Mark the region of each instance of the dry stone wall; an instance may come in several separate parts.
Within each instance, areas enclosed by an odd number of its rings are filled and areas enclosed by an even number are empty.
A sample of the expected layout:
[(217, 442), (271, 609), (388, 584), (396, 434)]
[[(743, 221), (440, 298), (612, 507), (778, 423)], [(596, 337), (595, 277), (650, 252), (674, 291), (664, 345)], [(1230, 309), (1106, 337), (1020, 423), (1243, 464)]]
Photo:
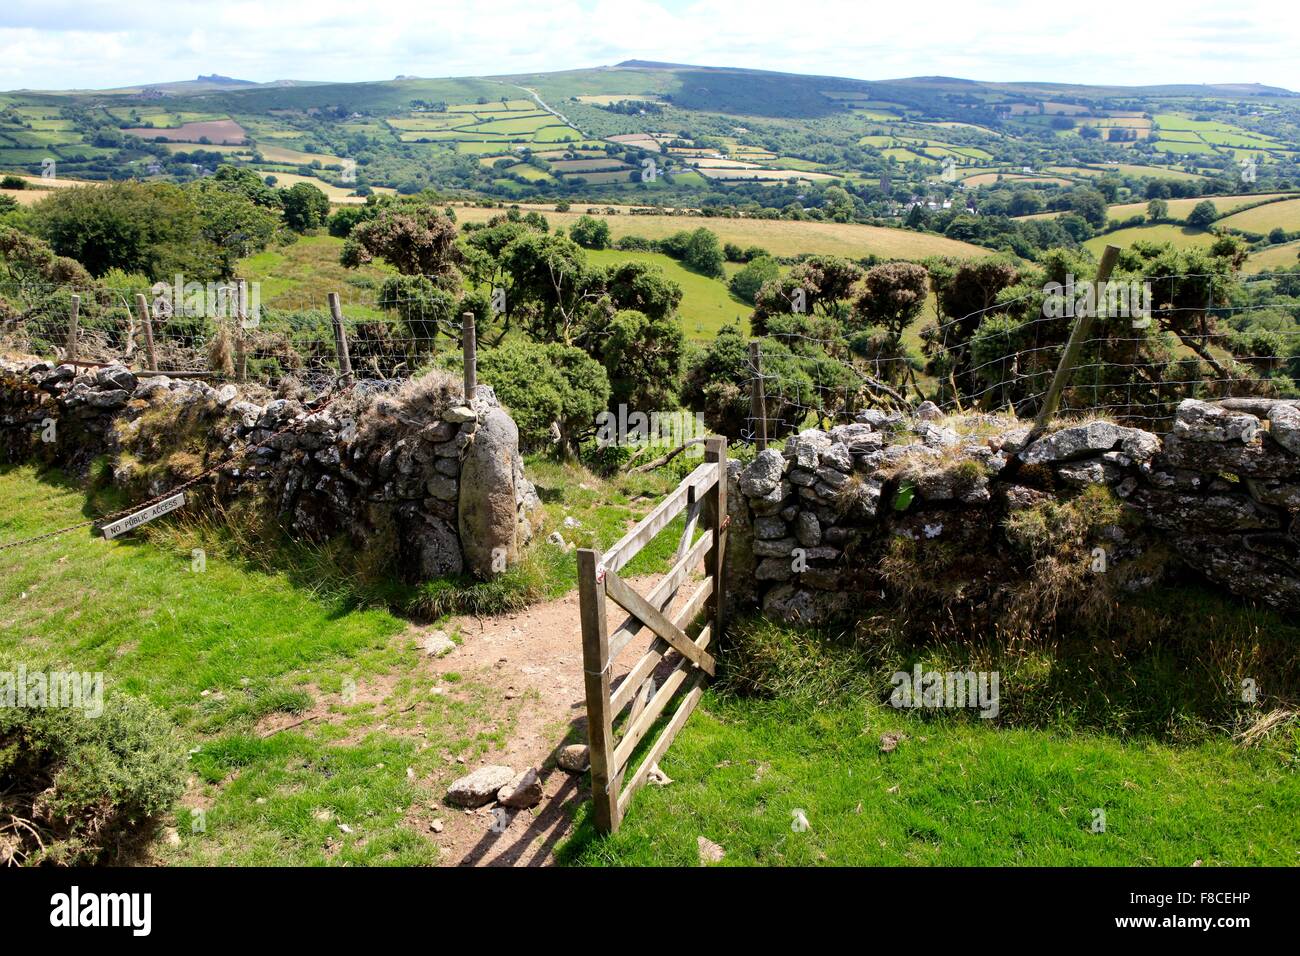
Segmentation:
[(262, 390), (156, 376), (139, 378), (121, 365), (82, 370), (65, 364), (0, 362), (0, 456), (11, 462), (38, 461), (84, 475), (98, 458), (107, 461), (106, 475), (135, 501), (146, 500), (227, 459), (240, 459), (197, 486), (193, 494), (227, 503), (261, 501), (293, 536), (318, 541), (345, 534), (359, 547), (386, 556), (404, 578), (419, 580), (471, 572), (485, 578), (513, 563), (540, 523), (540, 501), (523, 472), (516, 427), (489, 387), (480, 385), (472, 403), (465, 403), (458, 384), (441, 377), (415, 381), (392, 394), (347, 395), (327, 407), (303, 392), (278, 396)]
[(873, 410), (862, 413), (856, 423), (793, 435), (782, 450), (767, 449), (747, 464), (730, 462), (729, 505), (733, 528), (727, 556), (727, 579), (733, 605), (760, 607), (765, 614), (786, 620), (818, 623), (858, 614), (887, 599), (878, 566), (894, 539), (906, 539), (918, 547), (947, 548), (947, 565), (970, 580), (954, 582), (952, 591), (1026, 573), (1003, 529), (1012, 513), (1070, 499), (1091, 486), (1105, 486), (1121, 506), (1126, 520), (1106, 529), (1106, 558), (1123, 563), (1159, 542), (1182, 564), (1232, 592), (1285, 609), (1300, 610), (1300, 410), (1294, 402), (1254, 400), (1218, 404), (1189, 400), (1180, 405), (1172, 433), (1166, 437), (1100, 420), (1066, 426), (1026, 445), (1031, 430), (1026, 424), (992, 415), (944, 416), (927, 403), (913, 419)]

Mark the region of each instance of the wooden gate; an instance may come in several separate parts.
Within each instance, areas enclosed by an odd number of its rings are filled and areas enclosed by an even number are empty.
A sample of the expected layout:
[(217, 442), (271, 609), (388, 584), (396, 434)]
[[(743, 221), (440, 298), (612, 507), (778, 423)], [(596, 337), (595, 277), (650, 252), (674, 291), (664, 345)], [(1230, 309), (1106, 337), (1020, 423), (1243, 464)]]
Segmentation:
[[(661, 759), (699, 701), (707, 678), (715, 674), (715, 662), (707, 647), (716, 642), (723, 629), (722, 569), (726, 537), (726, 438), (707, 438), (704, 462), (604, 555), (588, 548), (577, 551), (591, 782), (596, 828), (607, 833), (616, 831), (635, 792), (645, 783), (653, 766)], [(681, 512), (686, 511), (686, 527), (672, 567), (647, 596), (639, 594), (617, 573)], [(613, 662), (645, 626), (657, 637), (616, 689), (611, 687)], [(624, 781), (633, 753), (680, 690), (683, 696), (678, 707), (631, 777)], [(666, 614), (683, 583), (702, 560), (706, 576), (685, 604), (671, 618)], [(653, 672), (671, 650), (681, 657), (661, 686), (655, 687)], [(606, 596), (627, 611), (629, 616), (612, 632), (607, 627)], [(708, 501), (710, 521), (698, 540), (694, 540), (704, 502)], [(702, 628), (693, 639), (685, 631), (707, 609)], [(614, 725), (629, 706), (631, 710), (615, 732)]]

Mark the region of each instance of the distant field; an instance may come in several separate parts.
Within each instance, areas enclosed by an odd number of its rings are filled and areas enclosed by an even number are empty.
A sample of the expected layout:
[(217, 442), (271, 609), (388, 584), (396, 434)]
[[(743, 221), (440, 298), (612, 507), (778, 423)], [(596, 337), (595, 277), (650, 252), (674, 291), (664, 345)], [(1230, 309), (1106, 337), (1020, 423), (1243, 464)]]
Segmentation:
[[(252, 155), (254, 147), (247, 145), (206, 144), (197, 144), (186, 142), (169, 142), (163, 144), (169, 153), (189, 153), (199, 150), (244, 158)], [(267, 150), (263, 149), (264, 155)]]
[[(269, 174), (275, 176), (277, 188), (289, 188), (301, 182), (309, 183), (319, 189), (327, 195), (333, 203), (349, 205), (354, 204), (365, 204), (365, 198), (349, 195), (354, 191), (354, 187), (344, 187), (336, 186), (313, 177), (308, 177), (296, 174), (278, 172)], [(396, 190), (386, 187), (372, 187), (374, 192), (382, 194), (394, 194)]]
[(265, 146), (259, 145), (258, 150), (268, 162), (281, 162), (299, 165), (307, 165), (314, 161), (319, 161), (322, 165), (341, 164), (342, 158), (326, 154), (304, 152), (277, 146)]
[[(781, 220), (730, 219), (689, 216), (616, 216), (606, 217), (614, 240), (630, 234), (658, 240), (681, 230), (691, 230), (704, 226), (716, 233), (723, 242), (734, 242), (742, 246), (759, 245), (775, 255), (792, 256), (801, 253), (830, 254), (858, 258), (873, 254), (886, 258), (919, 259), (933, 255), (944, 255), (962, 258), (979, 258), (991, 255), (989, 250), (970, 244), (942, 237), (907, 230), (865, 225)], [(485, 222), (502, 210), (460, 206), (456, 211), (460, 221)], [(574, 209), (567, 213), (543, 212), (553, 226), (569, 226), (582, 215), (579, 204), (574, 204)]]
[[(1220, 215), (1225, 215), (1250, 204), (1278, 198), (1287, 195), (1283, 193), (1252, 194), (1167, 200), (1170, 218), (1184, 220), (1200, 202), (1210, 201)], [(1111, 206), (1108, 213), (1111, 219), (1122, 220), (1138, 214), (1145, 214), (1148, 203), (1145, 201)]]
[(570, 174), (567, 181), (572, 182), (578, 180), (590, 184), (601, 184), (630, 181), (633, 170), (625, 168), (621, 170), (597, 171), (581, 171)]
[(582, 95), (578, 96), (579, 102), (596, 105), (610, 105), (615, 103), (629, 101), (662, 103), (661, 98), (656, 94), (645, 93), (647, 94), (608, 94)]
[[(32, 176), (17, 174), (19, 178), (31, 184), (34, 188), (18, 190), (0, 190), (0, 195), (11, 197), (24, 206), (32, 205), (49, 196), (52, 190), (81, 186), (99, 185), (97, 182), (58, 178), (45, 179), (38, 176)], [(15, 174), (5, 173), (6, 177)]]
[(780, 169), (752, 168), (748, 169), (702, 168), (698, 172), (711, 180), (737, 180), (782, 181), (792, 178), (807, 180), (821, 180), (836, 179), (841, 177), (829, 174), (790, 169)]
[(328, 293), (338, 292), (348, 317), (379, 317), (382, 313), (360, 304), (374, 302), (373, 290), (358, 290), (358, 280), (375, 284), (394, 271), (379, 261), (356, 269), (347, 269), (338, 262), (344, 240), (329, 236), (308, 236), (286, 246), (277, 246), (239, 261), (236, 274), (260, 282), (261, 303), (264, 307), (284, 309), (326, 309)]
[(1266, 233), (1275, 228), (1281, 227), (1289, 232), (1300, 231), (1300, 198), (1297, 198), (1254, 208), (1229, 216), (1217, 223), (1225, 227), (1256, 233)]
[(1071, 181), (1058, 177), (1028, 176), (1021, 174), (1000, 173), (990, 172), (969, 177), (962, 180), (965, 185), (974, 187), (993, 184), (999, 181), (1005, 182), (1032, 183), (1045, 183), (1059, 185), (1069, 185)]
[(732, 295), (724, 281), (703, 276), (686, 268), (679, 262), (666, 255), (655, 253), (624, 252), (617, 250), (589, 251), (590, 261), (602, 265), (631, 261), (647, 262), (660, 266), (668, 277), (683, 288), (683, 297), (679, 310), (684, 333), (690, 339), (712, 339), (723, 325), (740, 318), (742, 327), (748, 328), (745, 321), (753, 308)]
[[(1210, 201), (1220, 216), (1249, 205), (1289, 195), (1285, 193), (1260, 193), (1229, 196), (1217, 196), (1167, 200), (1169, 217), (1180, 222), (1202, 201)], [(1113, 205), (1108, 208), (1108, 219), (1122, 221), (1137, 215), (1146, 215), (1149, 201), (1144, 201)], [(1065, 214), (1061, 212), (1046, 212), (1016, 218), (1029, 219), (1045, 219), (1052, 218)]]
[(215, 144), (238, 145), (246, 142), (249, 138), (245, 130), (233, 120), (225, 119), (205, 122), (187, 123), (177, 127), (163, 128), (131, 128), (121, 130), (124, 134), (136, 136), (148, 140), (164, 139), (168, 141), (197, 143), (204, 138)]
[(578, 173), (626, 169), (630, 168), (621, 160), (614, 158), (604, 158), (602, 159), (591, 159), (559, 160), (550, 163), (552, 169), (561, 173)]
[(1117, 172), (1128, 176), (1187, 181), (1202, 181), (1205, 177), (1201, 175), (1174, 168), (1126, 163), (1106, 164), (1099, 169), (1054, 166), (1048, 168), (1054, 171), (1089, 177), (1101, 176), (1109, 172)]
[(1123, 229), (1087, 240), (1083, 245), (1096, 255), (1100, 254), (1106, 245), (1114, 245), (1124, 248), (1138, 241), (1164, 243), (1172, 243), (1176, 248), (1183, 249), (1199, 247), (1207, 247), (1213, 243), (1215, 237), (1208, 232), (1172, 224), (1141, 225)]
[(1253, 273), (1272, 271), (1285, 267), (1290, 268), (1300, 265), (1300, 241), (1293, 241), (1285, 244), (1273, 246), (1251, 254), (1244, 267), (1244, 272)]

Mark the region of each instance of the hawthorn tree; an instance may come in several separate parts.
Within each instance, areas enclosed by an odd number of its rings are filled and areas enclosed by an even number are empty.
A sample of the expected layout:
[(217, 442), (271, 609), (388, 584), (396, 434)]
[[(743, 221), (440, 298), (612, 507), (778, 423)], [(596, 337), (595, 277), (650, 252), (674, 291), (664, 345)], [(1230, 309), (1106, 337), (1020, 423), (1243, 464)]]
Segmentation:
[(283, 212), (286, 225), (295, 232), (303, 233), (324, 225), (329, 215), (330, 205), (328, 196), (321, 190), (310, 183), (300, 182), (283, 193)]
[(457, 231), (454, 221), (431, 204), (419, 201), (396, 203), (384, 206), (373, 219), (356, 225), (345, 243), (341, 256), (342, 265), (354, 268), (380, 258), (405, 275), (424, 275), (448, 285), (459, 283), (461, 254), (457, 246)]

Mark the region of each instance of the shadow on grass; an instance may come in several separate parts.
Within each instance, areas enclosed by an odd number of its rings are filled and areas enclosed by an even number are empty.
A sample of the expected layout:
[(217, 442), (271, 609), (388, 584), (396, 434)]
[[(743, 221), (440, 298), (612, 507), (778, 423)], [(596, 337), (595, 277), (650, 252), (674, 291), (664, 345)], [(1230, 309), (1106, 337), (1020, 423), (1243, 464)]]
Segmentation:
[(896, 623), (882, 613), (843, 630), (800, 629), (752, 617), (732, 623), (720, 654), (719, 690), (730, 695), (775, 698), (816, 707), (856, 698), (888, 702), (901, 674), (910, 682), (916, 667), (923, 675), (975, 671), (999, 675), (997, 716), (980, 718), (979, 708), (916, 708), (925, 721), (970, 720), (991, 725), (1062, 732), (1088, 731), (1120, 738), (1144, 738), (1172, 744), (1191, 744), (1244, 731), (1272, 711), (1294, 711), (1300, 698), (1300, 622), (1267, 608), (1236, 599), (1193, 580), (1130, 595), (1118, 617), (1104, 627), (1076, 624), (1046, 638), (1008, 643), (981, 633), (953, 639), (922, 641), (900, 637)]

